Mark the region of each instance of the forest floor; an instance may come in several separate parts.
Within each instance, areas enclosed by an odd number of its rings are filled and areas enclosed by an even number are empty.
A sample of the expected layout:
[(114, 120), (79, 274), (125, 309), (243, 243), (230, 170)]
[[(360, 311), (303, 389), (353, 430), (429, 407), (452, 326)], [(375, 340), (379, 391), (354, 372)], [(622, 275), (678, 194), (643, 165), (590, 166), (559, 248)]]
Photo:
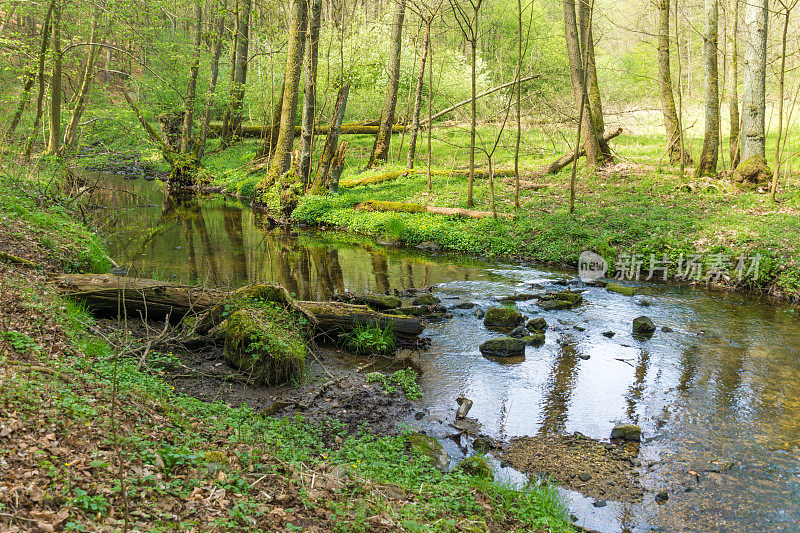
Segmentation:
[[(625, 133), (612, 142), (617, 155), (615, 164), (592, 172), (579, 163), (574, 214), (569, 213), (570, 167), (555, 175), (532, 178), (543, 188), (520, 190), (520, 210), (514, 208), (514, 186), (497, 178), (494, 185), (495, 207), (499, 213), (515, 214), (514, 220), (492, 219), (459, 219), (439, 215), (356, 211), (355, 205), (370, 200), (416, 203), (433, 206), (491, 210), (491, 187), (486, 176), (474, 181), (474, 206), (467, 205), (466, 150), (468, 135), (462, 126), (435, 129), (432, 152), (434, 173), (429, 193), (425, 168), (425, 137), (421, 138), (416, 168), (422, 172), (405, 174), (405, 151), (392, 148), (391, 160), (380, 168), (364, 171), (374, 137), (366, 135), (348, 135), (349, 149), (342, 181), (395, 172), (401, 176), (390, 181), (341, 189), (338, 195), (304, 196), (292, 217), (295, 222), (308, 225), (339, 228), (402, 244), (434, 243), (444, 249), (479, 256), (515, 259), (575, 267), (580, 253), (589, 249), (604, 255), (613, 269), (626, 261), (623, 253), (643, 261), (642, 275), (647, 277), (650, 258), (668, 258), (670, 277), (676, 277), (681, 257), (685, 260), (697, 254), (706, 272), (721, 258), (730, 279), (722, 283), (728, 287), (765, 293), (789, 300), (800, 300), (800, 175), (796, 171), (783, 178), (777, 203), (766, 192), (738, 190), (724, 172), (718, 179), (693, 179), (689, 167), (685, 179), (665, 160), (660, 136)], [(250, 162), (260, 142), (248, 139), (229, 149), (209, 156), (204, 163), (215, 183), (245, 196), (251, 195), (261, 176), (249, 173)], [(537, 149), (544, 142), (536, 134), (525, 132), (520, 167), (524, 177), (562, 154), (555, 149)], [(513, 143), (503, 142), (495, 155), (496, 170), (513, 170)], [(758, 275), (738, 280), (735, 267), (739, 258), (758, 258)], [(490, 139), (494, 129), (485, 126), (479, 131), (481, 139)], [(479, 166), (485, 167), (485, 156), (478, 154)]]
[[(479, 472), (457, 468), (446, 474), (436, 469), (431, 458), (414, 450), (414, 434), (379, 424), (365, 430), (334, 416), (347, 405), (331, 406), (332, 416), (289, 416), (280, 418), (258, 413), (241, 398), (238, 404), (204, 401), (182, 393), (190, 386), (170, 369), (214, 365), (202, 358), (187, 366), (174, 353), (153, 351), (143, 360), (137, 327), (114, 328), (90, 315), (85, 308), (62, 298), (49, 281), (53, 275), (67, 271), (105, 271), (110, 265), (98, 240), (80, 221), (82, 210), (58, 190), (59, 176), (42, 173), (13, 177), (0, 168), (0, 366), (0, 529), (7, 531), (117, 531), (124, 529), (148, 531), (271, 530), (341, 531), (448, 530), (470, 531), (501, 530), (569, 530), (565, 512), (553, 489), (545, 486), (519, 491), (497, 484)], [(359, 388), (413, 413), (400, 392), (385, 397), (377, 383), (349, 379), (347, 394), (331, 386), (331, 403), (352, 399)]]

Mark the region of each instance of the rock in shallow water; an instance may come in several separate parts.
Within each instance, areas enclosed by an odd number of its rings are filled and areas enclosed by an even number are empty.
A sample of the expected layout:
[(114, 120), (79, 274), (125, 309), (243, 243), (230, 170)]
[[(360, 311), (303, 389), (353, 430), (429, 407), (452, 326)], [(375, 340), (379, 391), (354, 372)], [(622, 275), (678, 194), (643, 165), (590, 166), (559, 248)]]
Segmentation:
[(635, 293), (635, 288), (631, 287), (624, 286), (617, 283), (608, 283), (605, 287), (607, 291), (616, 293), (627, 296), (633, 296)]
[(435, 305), (441, 303), (440, 299), (430, 294), (425, 294), (415, 298), (412, 302), (412, 305), (416, 306), (427, 305)]
[(511, 337), (516, 338), (520, 338), (524, 337), (528, 334), (528, 330), (523, 326), (519, 326), (515, 328), (509, 333), (510, 338)]
[(537, 317), (539, 318), (534, 318), (530, 320), (526, 323), (526, 328), (531, 331), (543, 331), (547, 329), (548, 325), (545, 319), (541, 317)]
[(637, 442), (641, 442), (641, 429), (638, 425), (632, 424), (618, 424), (612, 429), (611, 436), (612, 439), (622, 439), (628, 441)]
[(509, 337), (505, 337), (487, 340), (479, 348), (483, 356), (492, 357), (517, 357), (524, 356), (526, 344), (523, 340)]
[(524, 317), (517, 310), (506, 307), (490, 307), (486, 312), (484, 319), (484, 326), (488, 329), (506, 331), (511, 330), (524, 322)]
[(646, 316), (641, 316), (634, 319), (633, 324), (633, 332), (637, 334), (644, 335), (651, 335), (655, 332), (656, 328), (654, 324), (650, 318)]

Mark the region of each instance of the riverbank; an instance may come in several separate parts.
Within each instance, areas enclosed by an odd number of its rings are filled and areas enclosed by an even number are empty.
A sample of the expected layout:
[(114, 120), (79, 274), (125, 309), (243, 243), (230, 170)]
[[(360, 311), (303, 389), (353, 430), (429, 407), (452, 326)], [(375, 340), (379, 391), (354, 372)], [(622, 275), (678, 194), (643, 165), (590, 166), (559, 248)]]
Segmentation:
[[(99, 239), (81, 223), (81, 204), (58, 193), (59, 176), (45, 170), (26, 177), (0, 173), (0, 251), (16, 259), (0, 259), (0, 389), (5, 413), (0, 425), (0, 462), (5, 473), (0, 481), (0, 524), (9, 530), (60, 529), (111, 531), (124, 527), (146, 530), (175, 526), (208, 530), (302, 528), (307, 531), (457, 529), (566, 530), (569, 526), (553, 489), (542, 487), (518, 492), (458, 468), (448, 473), (439, 472), (406, 432), (375, 436), (332, 418), (309, 421), (301, 416), (277, 418), (260, 414), (246, 404), (209, 403), (181, 393), (181, 383), (174, 370), (185, 363), (174, 353), (146, 349), (133, 326), (112, 328), (91, 316), (83, 307), (64, 300), (49, 282), (49, 276), (66, 271), (104, 271), (110, 267)], [(379, 382), (360, 382), (382, 395)], [(387, 398), (405, 406), (402, 393)]]

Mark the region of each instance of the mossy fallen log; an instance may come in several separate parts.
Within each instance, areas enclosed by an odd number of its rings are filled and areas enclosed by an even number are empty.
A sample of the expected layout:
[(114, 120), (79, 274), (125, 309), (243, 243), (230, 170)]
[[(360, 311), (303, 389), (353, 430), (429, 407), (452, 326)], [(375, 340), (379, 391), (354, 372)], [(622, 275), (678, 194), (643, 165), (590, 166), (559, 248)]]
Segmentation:
[[(398, 179), (405, 176), (413, 174), (426, 174), (428, 169), (406, 169), (393, 171), (340, 181), (338, 187), (348, 188), (381, 183)], [(445, 170), (432, 170), (431, 175), (457, 175)]]
[(7, 253), (0, 251), (0, 261), (2, 261), (17, 264), (31, 268), (35, 269), (40, 266), (34, 262), (27, 259), (23, 258)]
[[(347, 123), (341, 125), (340, 135), (355, 134), (360, 134), (375, 135), (378, 130), (378, 126), (373, 124), (358, 123)], [(270, 126), (254, 125), (241, 125), (241, 136), (247, 138), (259, 138), (265, 136), (268, 132)], [(316, 135), (327, 135), (330, 130), (330, 125), (317, 125), (314, 131)], [(209, 124), (209, 130), (216, 134), (220, 134), (222, 130), (222, 124), (217, 122)], [(398, 124), (392, 127), (392, 133), (402, 133), (406, 126)], [(295, 136), (300, 136), (302, 131), (301, 126), (295, 126)]]
[(419, 318), (399, 315), (390, 315), (372, 310), (365, 305), (358, 305), (336, 302), (320, 302), (298, 301), (290, 297), (282, 286), (270, 284), (252, 285), (233, 291), (195, 287), (149, 279), (120, 277), (109, 274), (71, 274), (57, 277), (55, 281), (66, 296), (84, 302), (97, 314), (116, 316), (124, 312), (133, 317), (143, 316), (152, 319), (162, 319), (168, 314), (173, 324), (188, 314), (200, 316), (195, 327), (198, 333), (205, 334), (242, 306), (242, 300), (268, 301), (282, 304), (307, 317), (318, 333), (333, 334), (348, 332), (359, 325), (376, 324), (384, 328), (393, 323), (395, 333), (401, 336), (417, 336), (423, 331), (423, 325)]
[[(449, 216), (458, 216), (470, 218), (489, 218), (495, 216), (491, 211), (480, 211), (458, 208), (450, 208), (409, 203), (400, 202), (378, 201), (369, 201), (360, 203), (355, 206), (355, 210), (370, 211), (388, 211), (410, 213), (424, 213), (437, 214)], [(513, 219), (515, 215), (508, 213), (496, 213), (497, 218)]]
[[(552, 184), (548, 183), (538, 183), (531, 181), (520, 179), (520, 190), (537, 190), (552, 187)], [(502, 182), (509, 185), (515, 185), (515, 179), (516, 178), (512, 177), (502, 179)]]

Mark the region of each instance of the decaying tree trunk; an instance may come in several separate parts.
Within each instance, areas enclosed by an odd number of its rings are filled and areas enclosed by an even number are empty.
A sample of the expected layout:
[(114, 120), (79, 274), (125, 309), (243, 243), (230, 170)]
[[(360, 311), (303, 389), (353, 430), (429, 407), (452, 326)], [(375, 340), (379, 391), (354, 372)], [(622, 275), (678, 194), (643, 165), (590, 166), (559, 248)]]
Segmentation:
[[(556, 160), (541, 168), (535, 175), (541, 176), (551, 174), (556, 174), (568, 165), (573, 162), (575, 155), (574, 150), (565, 154)], [(621, 126), (615, 130), (604, 135), (603, 140), (606, 144), (611, 140), (619, 135), (623, 132), (623, 128)], [(578, 153), (578, 158), (586, 156), (585, 148), (581, 148)]]
[(704, 38), (705, 88), (705, 128), (703, 148), (695, 170), (695, 177), (707, 176), (716, 177), (719, 147), (719, 125), (720, 121), (719, 108), (718, 75), (718, 0), (705, 0), (705, 8), (706, 22)]
[(391, 33), (392, 50), (387, 68), (387, 86), (381, 116), (381, 120), (367, 167), (370, 168), (379, 162), (387, 162), (391, 135), (391, 128), (394, 122), (398, 91), (400, 71), (400, 64), (402, 45), (402, 30), (406, 6), (406, 0), (398, 0), (397, 9), (393, 23)]
[(69, 297), (86, 303), (94, 313), (116, 316), (125, 312), (128, 316), (159, 320), (169, 315), (172, 324), (188, 315), (198, 315), (197, 329), (202, 335), (222, 321), (224, 302), (257, 291), (258, 295), (274, 293), (281, 302), (297, 310), (308, 317), (319, 333), (334, 335), (341, 332), (347, 332), (360, 325), (375, 324), (385, 328), (392, 324), (397, 335), (409, 337), (421, 334), (424, 327), (419, 318), (385, 314), (371, 310), (367, 306), (336, 302), (314, 302), (293, 300), (282, 287), (275, 285), (259, 285), (246, 287), (233, 291), (209, 289), (147, 279), (120, 277), (109, 274), (78, 274), (59, 276), (56, 280), (60, 289)]

